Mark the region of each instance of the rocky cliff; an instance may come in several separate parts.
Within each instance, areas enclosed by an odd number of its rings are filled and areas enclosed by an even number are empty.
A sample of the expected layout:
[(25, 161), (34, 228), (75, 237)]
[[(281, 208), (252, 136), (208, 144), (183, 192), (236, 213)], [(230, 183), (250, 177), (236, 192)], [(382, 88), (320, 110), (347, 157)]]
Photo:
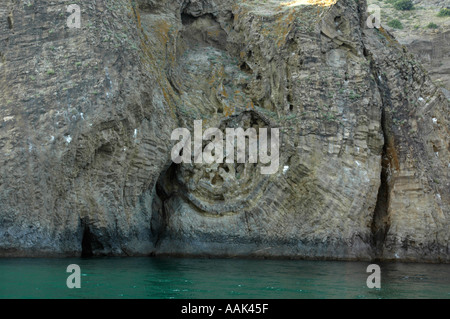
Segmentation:
[[(0, 256), (151, 255), (236, 256), (360, 260), (449, 261), (450, 182), (449, 103), (418, 62), (384, 29), (366, 28), (366, 2), (350, 0), (326, 1), (141, 0), (45, 1), (2, 1), (0, 7)], [(258, 164), (173, 164), (171, 133), (176, 128), (192, 128), (195, 120), (202, 120), (203, 127), (280, 128), (280, 168), (276, 174), (261, 175)], [(68, 28), (66, 6), (77, 2), (81, 9), (81, 29)]]
[[(413, 5), (413, 9), (403, 11), (395, 8), (392, 1), (368, 0), (368, 5), (377, 5), (380, 9), (380, 16), (383, 27), (393, 34), (400, 44), (405, 45), (409, 51), (413, 53), (415, 57), (425, 68), (433, 81), (441, 88), (448, 99), (450, 98), (450, 16), (438, 13), (445, 8), (450, 8), (450, 0), (412, 0)], [(395, 19), (400, 22), (394, 27), (390, 26)]]

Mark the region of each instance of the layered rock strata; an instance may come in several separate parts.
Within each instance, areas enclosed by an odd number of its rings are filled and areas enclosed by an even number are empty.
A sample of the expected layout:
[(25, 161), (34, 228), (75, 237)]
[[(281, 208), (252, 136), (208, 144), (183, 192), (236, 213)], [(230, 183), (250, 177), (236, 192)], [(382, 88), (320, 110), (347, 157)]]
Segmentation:
[[(366, 28), (366, 1), (340, 0), (330, 6), (278, 1), (187, 0), (157, 1), (96, 0), (81, 4), (81, 29), (68, 29), (66, 22), (68, 1), (5, 2), (0, 9), (0, 113), (0, 256), (127, 255), (170, 255), (368, 260), (376, 258), (387, 260), (449, 262), (449, 142), (448, 101), (428, 77), (420, 64), (385, 30)], [(171, 132), (178, 127), (193, 130), (194, 120), (202, 120), (203, 127), (280, 128), (280, 168), (274, 175), (260, 175), (261, 164), (173, 164)]]

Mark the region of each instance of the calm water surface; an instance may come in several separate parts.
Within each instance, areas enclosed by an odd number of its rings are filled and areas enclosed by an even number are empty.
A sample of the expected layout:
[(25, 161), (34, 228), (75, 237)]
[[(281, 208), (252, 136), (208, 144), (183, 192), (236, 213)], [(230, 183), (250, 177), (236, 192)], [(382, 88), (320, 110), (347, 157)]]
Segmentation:
[[(366, 285), (368, 274), (365, 270), (370, 263), (348, 262), (269, 260), (197, 259), (141, 258), (108, 258), (32, 259), (9, 259), (0, 259), (0, 298), (156, 298), (160, 299), (179, 298), (210, 298), (229, 299), (248, 298), (252, 299), (281, 298), (286, 299), (313, 298), (431, 298), (450, 299), (450, 265), (440, 264), (404, 264), (400, 263), (380, 264), (382, 289), (369, 289)], [(81, 289), (67, 289), (66, 280), (70, 274), (65, 272), (68, 264), (78, 264), (81, 268)]]

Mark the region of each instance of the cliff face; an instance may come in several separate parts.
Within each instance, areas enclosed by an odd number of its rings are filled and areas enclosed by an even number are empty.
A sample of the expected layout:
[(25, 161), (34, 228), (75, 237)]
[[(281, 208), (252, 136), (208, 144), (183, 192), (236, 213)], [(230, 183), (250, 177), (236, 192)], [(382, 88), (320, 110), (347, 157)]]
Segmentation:
[[(368, 5), (376, 5), (380, 7), (381, 22), (384, 28), (388, 29), (402, 45), (405, 45), (409, 51), (415, 55), (415, 59), (423, 65), (434, 82), (443, 89), (444, 93), (449, 100), (450, 97), (450, 16), (439, 15), (440, 10), (450, 6), (450, 0), (413, 0), (414, 9), (405, 11), (397, 10), (392, 3), (376, 0), (367, 0)], [(392, 20), (398, 20), (402, 24), (394, 28), (389, 26)]]
[[(416, 61), (383, 29), (366, 29), (365, 1), (341, 0), (331, 6), (304, 5), (299, 1), (235, 1), (195, 0), (152, 1), (98, 0), (81, 4), (81, 29), (69, 29), (66, 25), (68, 1), (3, 2), (0, 8), (0, 149), (0, 256), (81, 255), (143, 255), (152, 254), (350, 259), (393, 259), (415, 261), (449, 261), (449, 103)], [(171, 133), (177, 127), (193, 129), (194, 120), (202, 120), (203, 127), (280, 128), (280, 169), (274, 175), (261, 175), (260, 164), (173, 164)]]

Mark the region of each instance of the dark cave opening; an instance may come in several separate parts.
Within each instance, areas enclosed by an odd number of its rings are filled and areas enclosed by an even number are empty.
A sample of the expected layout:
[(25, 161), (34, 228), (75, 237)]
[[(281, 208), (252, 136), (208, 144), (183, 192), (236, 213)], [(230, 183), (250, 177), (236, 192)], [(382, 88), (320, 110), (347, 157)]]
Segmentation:
[[(156, 194), (159, 198), (163, 202), (169, 198), (171, 193), (174, 191), (174, 185), (176, 182), (177, 177), (176, 176), (179, 164), (171, 163), (169, 167), (161, 173), (156, 184)], [(181, 155), (183, 150), (181, 150), (179, 155)]]
[(103, 244), (101, 243), (99, 239), (92, 231), (92, 230), (88, 224), (84, 219), (82, 222), (83, 232), (83, 234), (81, 244), (82, 251), (81, 252), (81, 257), (92, 257), (96, 255), (101, 254), (101, 252), (104, 248)]
[(166, 203), (170, 198), (176, 190), (176, 176), (179, 165), (172, 162), (167, 169), (162, 171), (155, 186), (155, 194), (152, 205), (152, 209), (154, 213), (152, 217), (151, 226), (154, 237), (153, 241), (155, 247), (158, 247), (162, 240), (165, 236), (167, 225), (167, 220), (168, 216), (166, 208)]
[(197, 19), (193, 16), (189, 14), (183, 13), (181, 15), (182, 24), (185, 25), (189, 25), (193, 23), (193, 22)]
[(85, 226), (84, 229), (82, 240), (82, 250), (81, 257), (91, 257), (93, 256), (92, 241), (92, 235), (90, 231), (88, 226)]

